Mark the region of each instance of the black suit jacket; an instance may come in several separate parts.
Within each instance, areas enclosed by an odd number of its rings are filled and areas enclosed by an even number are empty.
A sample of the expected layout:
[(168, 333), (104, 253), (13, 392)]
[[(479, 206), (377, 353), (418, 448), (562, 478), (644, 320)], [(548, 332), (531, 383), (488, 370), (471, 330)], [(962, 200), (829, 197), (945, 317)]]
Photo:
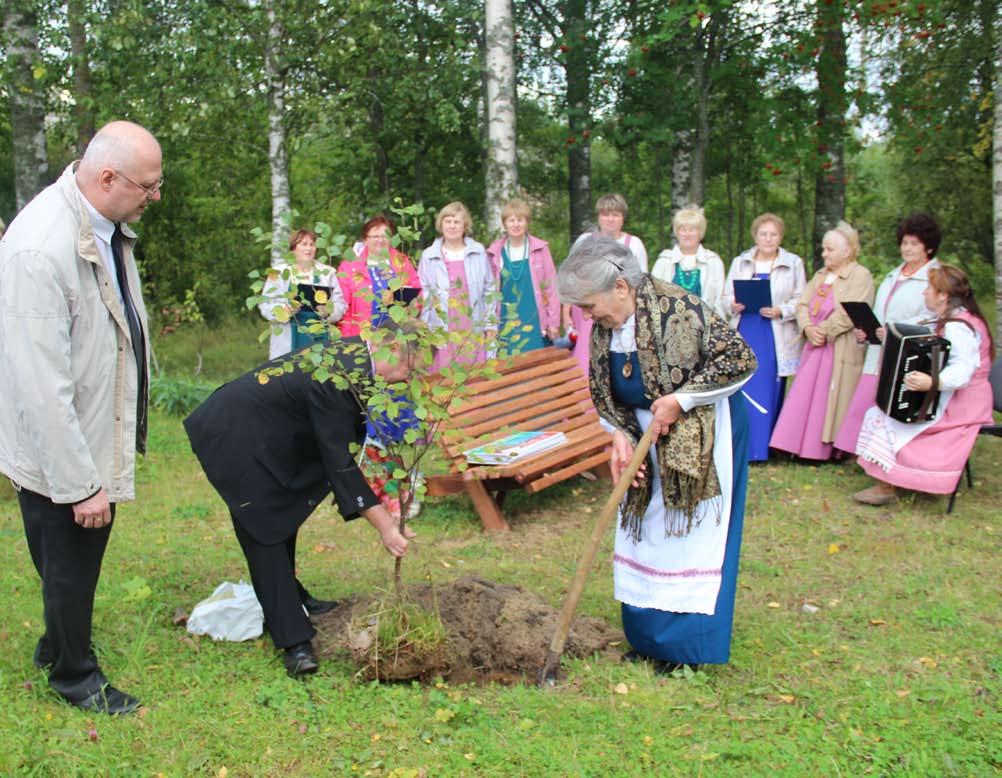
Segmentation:
[[(261, 384), (256, 374), (264, 365), (219, 388), (183, 421), (193, 449), (209, 479), (242, 527), (261, 544), (275, 544), (291, 536), (331, 491), (340, 512), (347, 521), (380, 502), (364, 478), (348, 446), (364, 442), (365, 434), (364, 414), (354, 397), (346, 390), (339, 390), (330, 382), (319, 382), (297, 369)], [(355, 367), (355, 357), (341, 353), (339, 357), (349, 371)], [(366, 351), (364, 370), (372, 371)]]

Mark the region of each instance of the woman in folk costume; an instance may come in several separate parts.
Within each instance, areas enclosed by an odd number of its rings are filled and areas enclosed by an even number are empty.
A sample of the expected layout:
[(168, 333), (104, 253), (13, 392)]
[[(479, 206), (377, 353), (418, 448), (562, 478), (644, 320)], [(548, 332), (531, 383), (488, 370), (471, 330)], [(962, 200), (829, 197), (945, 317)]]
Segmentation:
[[(258, 305), (262, 316), (272, 324), (268, 358), (273, 359), (307, 347), (316, 342), (328, 342), (327, 330), (315, 333), (308, 331), (311, 323), (318, 320), (333, 323), (340, 321), (347, 307), (341, 292), (335, 269), (316, 260), (316, 233), (310, 230), (300, 229), (291, 234), (289, 247), (294, 262), (280, 264), (268, 271), (262, 294), (265, 300)], [(298, 301), (290, 301), (287, 296), (290, 289), (299, 285), (307, 285), (319, 288), (327, 293), (329, 299), (313, 308)]]
[[(623, 230), (628, 214), (628, 205), (622, 194), (614, 193), (600, 197), (596, 202), (595, 209), (598, 231), (582, 233), (574, 243), (574, 249), (590, 237), (605, 236), (619, 242), (633, 254), (644, 274), (648, 271), (648, 256), (644, 245), (640, 238)], [(583, 372), (587, 375), (590, 361), (589, 348), (592, 321), (584, 315), (580, 309), (565, 303), (562, 307), (562, 315), (565, 331), (575, 333), (576, 341), (573, 347), (573, 353)]]
[[(859, 464), (876, 481), (875, 485), (852, 495), (857, 502), (873, 505), (884, 505), (896, 500), (896, 487), (935, 494), (950, 494), (956, 488), (981, 426), (992, 422), (993, 394), (988, 378), (995, 351), (990, 331), (979, 309), (968, 279), (962, 270), (946, 264), (929, 270), (925, 298), (926, 305), (935, 315), (935, 331), (950, 342), (950, 351), (946, 365), (938, 375), (938, 388), (942, 391), (934, 419), (923, 423), (903, 423), (889, 417), (875, 406), (866, 412), (856, 449)], [(912, 391), (927, 391), (934, 388), (931, 375), (914, 371), (905, 375), (905, 386)]]
[(835, 229), (828, 231), (823, 238), (824, 265), (808, 283), (797, 305), (797, 322), (807, 340), (793, 384), (785, 400), (769, 445), (805, 459), (825, 461), (832, 457), (834, 438), (851, 401), (862, 370), (865, 348), (856, 339), (852, 322), (840, 303), (851, 301), (873, 302), (874, 288), (871, 273), (857, 261), (860, 248), (858, 233), (846, 222), (839, 222)]
[(560, 304), (556, 288), (556, 270), (547, 242), (528, 233), (531, 211), (527, 203), (519, 199), (513, 199), (504, 206), (501, 213), (501, 219), (505, 234), (487, 248), (487, 256), (495, 276), (495, 284), (500, 291), (499, 346), (514, 354), (542, 348), (551, 344), (559, 336), (560, 318)]
[(716, 253), (705, 248), (701, 243), (707, 229), (707, 221), (702, 207), (689, 205), (677, 212), (673, 218), (672, 223), (677, 245), (660, 253), (651, 273), (653, 277), (676, 284), (697, 295), (716, 313), (725, 317), (722, 301), (724, 289), (725, 273), (722, 260)]
[(466, 334), (466, 338), (457, 342), (451, 339), (435, 352), (433, 368), (436, 372), (459, 363), (468, 364), (485, 361), (488, 351), (494, 351), (497, 328), (497, 304), (495, 279), (483, 245), (471, 238), (472, 218), (464, 203), (454, 201), (443, 207), (436, 216), (436, 228), (440, 236), (422, 252), (418, 267), (423, 303), (421, 316), (431, 330)]
[[(337, 324), (343, 337), (358, 336), (371, 327), (382, 327), (389, 318), (389, 308), (398, 297), (390, 287), (398, 277), (403, 284), (401, 291), (419, 292), (422, 284), (409, 257), (393, 247), (391, 242), (395, 231), (394, 224), (387, 216), (380, 214), (367, 219), (360, 231), (360, 239), (355, 249), (356, 259), (343, 261), (338, 268), (338, 279), (347, 307), (346, 313)], [(371, 487), (392, 517), (399, 519), (403, 493), (393, 473), (404, 466), (387, 452), (387, 445), (403, 441), (405, 433), (418, 425), (413, 408), (398, 396), (396, 419), (391, 419), (387, 413), (368, 408), (366, 423), (367, 438), (363, 448), (361, 468)], [(415, 496), (410, 505), (409, 517), (416, 516), (420, 506)]]
[(578, 306), (592, 321), (590, 379), (592, 398), (601, 417), (615, 428), (611, 463), (614, 480), (619, 480), (644, 429), (655, 424), (656, 443), (621, 507), (615, 545), (614, 570), (615, 597), (621, 602), (624, 631), (632, 647), (624, 659), (651, 658), (659, 672), (670, 672), (682, 665), (728, 662), (747, 476), (747, 422), (745, 404), (738, 390), (756, 369), (755, 357), (744, 340), (696, 296), (646, 275), (629, 249), (606, 237), (595, 237), (579, 244), (557, 272), (560, 298)]
[(377, 326), (386, 321), (388, 305), (393, 302), (394, 296), (389, 287), (394, 278), (402, 279), (404, 289), (420, 291), (421, 283), (416, 270), (409, 257), (393, 247), (391, 243), (395, 230), (392, 220), (381, 214), (368, 219), (362, 227), (355, 260), (343, 260), (338, 269), (338, 279), (347, 309), (338, 326), (343, 336), (359, 336), (364, 327), (371, 325)]
[[(757, 372), (742, 390), (749, 403), (750, 442), (749, 447), (749, 461), (766, 461), (769, 456), (769, 442), (782, 407), (787, 378), (796, 373), (803, 343), (796, 319), (796, 304), (807, 282), (802, 258), (781, 247), (785, 226), (781, 217), (771, 213), (763, 213), (753, 220), (751, 231), (755, 246), (733, 259), (725, 284), (722, 305), (731, 322), (754, 351), (758, 364)], [(748, 311), (735, 297), (734, 280), (763, 280), (769, 282), (772, 306)]]
[[(926, 306), (924, 294), (928, 284), (928, 272), (939, 263), (934, 257), (941, 243), (941, 230), (931, 215), (915, 213), (902, 220), (898, 225), (897, 236), (903, 263), (887, 275), (877, 290), (873, 310), (879, 322), (915, 323), (936, 317)], [(868, 344), (862, 373), (848, 410), (833, 443), (838, 450), (852, 454), (855, 449), (865, 413), (875, 405), (881, 350), (881, 344)], [(854, 333), (859, 343), (865, 343), (868, 335), (858, 328)], [(882, 342), (885, 335), (885, 327), (877, 328), (877, 336)]]

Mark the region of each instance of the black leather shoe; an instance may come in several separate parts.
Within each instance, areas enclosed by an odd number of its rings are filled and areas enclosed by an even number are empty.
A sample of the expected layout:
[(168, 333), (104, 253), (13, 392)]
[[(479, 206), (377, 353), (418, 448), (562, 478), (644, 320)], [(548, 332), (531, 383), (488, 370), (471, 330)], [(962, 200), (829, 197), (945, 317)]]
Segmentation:
[(79, 701), (70, 703), (74, 706), (86, 711), (114, 715), (123, 715), (132, 713), (138, 709), (141, 704), (139, 700), (109, 684), (102, 687), (93, 694)]
[(293, 677), (316, 673), (319, 665), (310, 640), (284, 649), (284, 664), (289, 675)]
[(309, 616), (313, 616), (327, 613), (335, 610), (338, 606), (338, 601), (328, 601), (316, 599), (312, 595), (308, 595), (302, 602)]

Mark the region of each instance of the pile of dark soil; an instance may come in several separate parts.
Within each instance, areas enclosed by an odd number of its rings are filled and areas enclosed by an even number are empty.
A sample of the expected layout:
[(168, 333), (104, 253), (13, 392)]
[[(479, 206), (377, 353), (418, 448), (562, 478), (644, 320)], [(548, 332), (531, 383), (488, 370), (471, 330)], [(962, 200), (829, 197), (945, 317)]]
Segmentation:
[[(469, 575), (446, 585), (421, 584), (408, 588), (406, 598), (427, 610), (437, 609), (448, 636), (447, 642), (421, 655), (402, 650), (395, 656), (374, 657), (375, 625), (368, 617), (380, 606), (374, 597), (358, 596), (341, 602), (336, 610), (314, 619), (318, 632), (314, 644), (321, 658), (350, 652), (366, 677), (400, 681), (416, 679), (426, 681), (441, 677), (452, 682), (497, 682), (506, 683), (533, 682), (543, 664), (559, 613), (535, 593)], [(598, 618), (578, 617), (573, 623), (563, 655), (571, 657), (584, 657), (606, 649), (611, 642), (622, 640), (622, 633)]]

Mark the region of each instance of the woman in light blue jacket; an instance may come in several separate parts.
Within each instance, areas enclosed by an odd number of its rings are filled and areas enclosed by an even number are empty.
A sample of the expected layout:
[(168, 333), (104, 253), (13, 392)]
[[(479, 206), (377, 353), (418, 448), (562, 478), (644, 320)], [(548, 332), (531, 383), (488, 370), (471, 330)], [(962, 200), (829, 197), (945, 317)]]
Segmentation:
[(492, 351), (497, 329), (496, 313), (497, 301), (496, 282), (483, 245), (469, 237), (472, 221), (469, 211), (461, 202), (455, 201), (443, 207), (436, 217), (436, 228), (440, 236), (422, 252), (418, 268), (423, 298), (422, 318), (431, 329), (464, 334), (464, 338), (452, 337), (436, 350), (433, 369), (437, 371), (457, 363), (471, 363), (485, 360), (488, 351)]

